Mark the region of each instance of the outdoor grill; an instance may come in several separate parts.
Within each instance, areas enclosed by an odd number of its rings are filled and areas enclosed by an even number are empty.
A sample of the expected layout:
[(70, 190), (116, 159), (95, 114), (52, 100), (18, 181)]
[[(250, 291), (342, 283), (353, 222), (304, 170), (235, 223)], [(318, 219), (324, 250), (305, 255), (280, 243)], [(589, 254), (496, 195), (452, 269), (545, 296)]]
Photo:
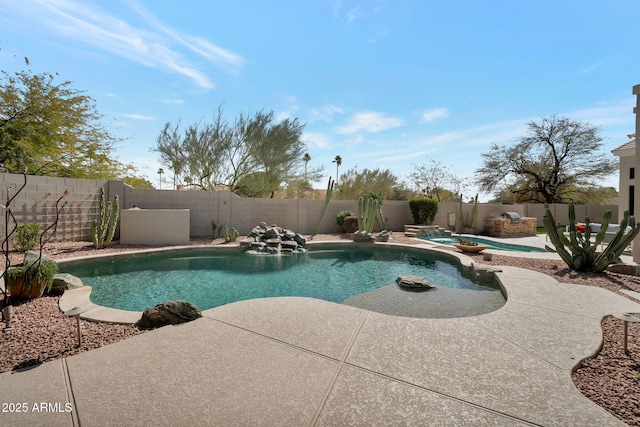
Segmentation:
[(503, 214), (502, 212), (502, 217), (509, 219), (510, 219), (511, 223), (521, 223), (522, 219), (519, 213), (517, 212), (504, 212)]

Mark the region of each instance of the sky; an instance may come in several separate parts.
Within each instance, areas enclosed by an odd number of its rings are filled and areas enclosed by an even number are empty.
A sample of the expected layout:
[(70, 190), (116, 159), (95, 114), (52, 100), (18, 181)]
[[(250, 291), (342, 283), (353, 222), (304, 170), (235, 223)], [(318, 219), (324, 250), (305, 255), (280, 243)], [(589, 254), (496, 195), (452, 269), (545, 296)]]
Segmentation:
[[(10, 72), (25, 69), (24, 57), (28, 57), (32, 71), (58, 73), (60, 82), (67, 80), (93, 98), (107, 128), (113, 135), (124, 138), (115, 151), (121, 161), (134, 164), (157, 187), (160, 159), (153, 149), (165, 122), (189, 124), (209, 120), (221, 104), (230, 123), (241, 113), (273, 110), (278, 119), (297, 118), (305, 125), (303, 137), (311, 157), (309, 167), (324, 167), (325, 177), (313, 186), (325, 189), (328, 177), (336, 174), (335, 155), (341, 156), (340, 174), (350, 168), (389, 169), (401, 180), (406, 180), (416, 166), (440, 161), (460, 177), (472, 177), (492, 143), (510, 144), (527, 132), (527, 123), (555, 114), (601, 127), (604, 155), (626, 142), (635, 128), (633, 85), (640, 84), (640, 2), (636, 0), (526, 0), (246, 0), (224, 1), (200, 0), (0, 0), (0, 69)], [(617, 176), (603, 184), (617, 186)]]

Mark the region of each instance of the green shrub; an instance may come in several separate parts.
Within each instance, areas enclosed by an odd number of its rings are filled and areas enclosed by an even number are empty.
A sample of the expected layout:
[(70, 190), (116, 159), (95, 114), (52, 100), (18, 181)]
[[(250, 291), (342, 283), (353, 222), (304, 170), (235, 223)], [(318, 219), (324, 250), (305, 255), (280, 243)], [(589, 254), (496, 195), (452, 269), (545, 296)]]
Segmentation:
[(16, 233), (14, 243), (15, 248), (22, 252), (36, 249), (39, 239), (39, 235), (41, 231), (41, 227), (36, 223), (31, 223), (29, 224), (18, 225), (16, 229)]
[(438, 202), (436, 199), (428, 198), (417, 198), (409, 200), (409, 205), (413, 219), (415, 224), (424, 224), (431, 225), (435, 219), (436, 214), (438, 210)]
[(16, 283), (19, 276), (24, 276), (25, 280), (25, 284), (22, 286), (28, 286), (29, 288), (38, 284), (42, 286), (49, 292), (53, 284), (55, 274), (57, 274), (59, 270), (57, 263), (52, 260), (43, 260), (39, 263), (35, 262), (27, 263), (8, 269), (6, 273), (7, 282), (10, 284)]
[(344, 221), (347, 216), (354, 216), (353, 212), (348, 210), (345, 210), (338, 212), (336, 218), (337, 225), (338, 225), (341, 231), (344, 231)]

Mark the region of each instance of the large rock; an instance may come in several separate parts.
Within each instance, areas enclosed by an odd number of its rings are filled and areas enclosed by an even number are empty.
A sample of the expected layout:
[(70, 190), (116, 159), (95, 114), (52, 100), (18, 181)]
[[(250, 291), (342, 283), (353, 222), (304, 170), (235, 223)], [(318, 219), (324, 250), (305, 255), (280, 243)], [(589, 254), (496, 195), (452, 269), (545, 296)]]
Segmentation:
[(263, 222), (253, 228), (247, 238), (240, 242), (241, 249), (250, 254), (273, 254), (275, 255), (283, 253), (289, 254), (291, 253), (306, 252), (304, 246), (306, 242), (305, 238), (297, 233), (273, 224), (268, 226)]
[(435, 288), (435, 285), (431, 284), (428, 280), (418, 276), (409, 275), (407, 276), (402, 276), (397, 278), (396, 282), (400, 288), (408, 291), (419, 292), (426, 291)]
[(141, 319), (135, 325), (141, 329), (151, 329), (169, 325), (178, 324), (194, 320), (202, 316), (201, 311), (191, 303), (184, 301), (172, 301), (159, 304), (152, 308), (148, 308), (144, 311)]
[(348, 216), (344, 218), (343, 226), (342, 226), (344, 233), (353, 233), (357, 231), (358, 229), (358, 220), (357, 216)]
[(41, 257), (41, 261), (52, 261), (54, 260), (50, 258), (43, 254), (42, 255), (38, 252), (29, 250), (25, 252), (24, 257), (24, 264), (30, 263), (37, 262), (40, 257)]
[(84, 286), (84, 285), (81, 279), (73, 275), (66, 273), (59, 273), (55, 274), (52, 286), (52, 291), (62, 292), (69, 289), (76, 289)]

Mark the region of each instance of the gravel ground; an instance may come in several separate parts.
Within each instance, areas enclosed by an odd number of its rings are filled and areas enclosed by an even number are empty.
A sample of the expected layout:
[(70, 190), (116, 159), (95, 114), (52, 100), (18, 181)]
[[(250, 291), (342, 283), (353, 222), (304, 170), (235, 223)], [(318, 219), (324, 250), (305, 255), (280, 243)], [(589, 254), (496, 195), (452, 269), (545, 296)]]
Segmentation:
[[(61, 314), (58, 305), (59, 296), (53, 295), (14, 305), (14, 319), (11, 332), (0, 334), (0, 372), (36, 365), (48, 361), (91, 350), (144, 332), (131, 325), (118, 325), (83, 321), (83, 346), (77, 347), (76, 321)], [(583, 361), (573, 374), (574, 383), (587, 397), (629, 425), (640, 426), (640, 323), (629, 323), (628, 355), (623, 352), (623, 321), (609, 316), (602, 320), (604, 343), (602, 349), (592, 358)], [(474, 262), (521, 267), (545, 273), (562, 282), (601, 287), (626, 297), (620, 290), (627, 289), (640, 292), (640, 278), (607, 272), (599, 275), (573, 272), (561, 261), (540, 260), (494, 255), (491, 262), (484, 261), (482, 255), (472, 255)], [(148, 248), (148, 246), (123, 246), (116, 243), (104, 249), (96, 250), (89, 242), (50, 243), (45, 252), (54, 259)], [(396, 233), (392, 237), (393, 242), (414, 244), (419, 242)], [(319, 235), (312, 237), (314, 241), (323, 240), (346, 239), (345, 235)], [(223, 244), (222, 240), (195, 239), (190, 244)], [(22, 255), (12, 254), (12, 264), (22, 262)]]

